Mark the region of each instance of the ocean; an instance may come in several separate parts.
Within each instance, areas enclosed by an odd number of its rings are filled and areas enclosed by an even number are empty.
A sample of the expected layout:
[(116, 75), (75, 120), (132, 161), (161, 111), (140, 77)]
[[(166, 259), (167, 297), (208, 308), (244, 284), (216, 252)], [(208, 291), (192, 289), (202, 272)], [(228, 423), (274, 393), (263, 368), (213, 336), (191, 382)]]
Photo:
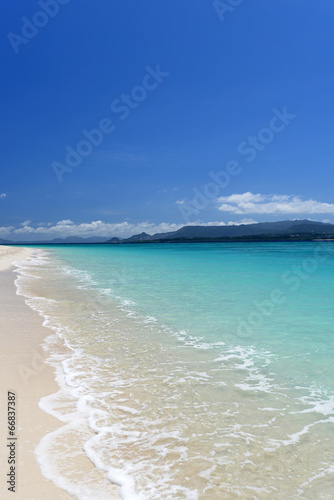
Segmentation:
[(17, 292), (24, 296), (28, 305), (39, 312), (51, 332), (43, 345), (46, 361), (55, 368), (59, 391), (42, 399), (39, 406), (65, 424), (41, 440), (35, 453), (43, 474), (79, 500), (113, 498), (115, 482), (123, 500), (186, 499), (334, 499), (334, 242), (273, 243), (215, 243), (47, 246), (36, 249), (31, 261), (17, 264)]

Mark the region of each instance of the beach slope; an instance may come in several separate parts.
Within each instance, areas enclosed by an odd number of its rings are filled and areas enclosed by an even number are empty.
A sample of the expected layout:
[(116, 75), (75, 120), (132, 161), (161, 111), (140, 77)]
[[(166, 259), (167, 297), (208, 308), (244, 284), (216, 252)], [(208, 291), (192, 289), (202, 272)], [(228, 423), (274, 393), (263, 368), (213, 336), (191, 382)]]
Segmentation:
[[(50, 335), (50, 331), (42, 325), (42, 319), (38, 314), (26, 305), (23, 297), (17, 295), (14, 281), (15, 277), (13, 262), (27, 259), (32, 252), (29, 248), (0, 246), (0, 360), (1, 402), (0, 461), (1, 467), (0, 498), (5, 499), (13, 498), (25, 500), (66, 499), (71, 498), (66, 492), (58, 488), (50, 481), (44, 478), (35, 460), (34, 451), (40, 439), (45, 435), (61, 425), (59, 421), (39, 409), (38, 404), (41, 398), (58, 390), (52, 367), (44, 363), (42, 344), (44, 338)], [(10, 436), (10, 428), (8, 428), (8, 391), (15, 393), (15, 427), (14, 435)], [(10, 478), (8, 473), (12, 473), (12, 483), (7, 483)], [(15, 493), (7, 489), (14, 487)], [(9, 414), (12, 420), (14, 414)]]

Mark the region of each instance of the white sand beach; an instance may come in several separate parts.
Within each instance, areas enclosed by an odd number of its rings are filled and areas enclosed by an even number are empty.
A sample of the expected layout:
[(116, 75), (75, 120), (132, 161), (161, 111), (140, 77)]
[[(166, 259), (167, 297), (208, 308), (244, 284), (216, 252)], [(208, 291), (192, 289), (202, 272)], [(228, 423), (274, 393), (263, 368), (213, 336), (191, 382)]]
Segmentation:
[[(40, 410), (37, 403), (42, 397), (57, 391), (58, 387), (55, 381), (53, 369), (43, 361), (43, 351), (41, 347), (44, 338), (51, 332), (42, 325), (42, 318), (25, 304), (24, 298), (17, 295), (14, 280), (16, 275), (13, 271), (13, 262), (25, 260), (31, 253), (30, 249), (19, 247), (0, 246), (0, 319), (1, 323), (0, 336), (1, 349), (0, 353), (1, 361), (0, 365), (1, 395), (1, 436), (0, 459), (2, 475), (0, 483), (0, 495), (1, 499), (38, 500), (71, 498), (68, 494), (43, 477), (35, 460), (34, 451), (40, 439), (45, 435), (61, 425), (59, 421)], [(7, 391), (15, 392), (16, 399), (15, 464), (15, 493), (8, 491), (7, 474), (10, 470), (8, 458), (10, 448), (6, 446), (9, 431), (7, 423)]]

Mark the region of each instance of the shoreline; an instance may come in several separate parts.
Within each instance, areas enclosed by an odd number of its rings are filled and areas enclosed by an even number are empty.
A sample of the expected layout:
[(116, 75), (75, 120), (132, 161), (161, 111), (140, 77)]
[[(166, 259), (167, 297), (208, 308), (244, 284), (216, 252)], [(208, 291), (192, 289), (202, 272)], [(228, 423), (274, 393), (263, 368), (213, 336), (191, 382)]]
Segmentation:
[(54, 369), (44, 361), (45, 355), (41, 346), (45, 338), (50, 335), (50, 330), (42, 325), (42, 318), (25, 303), (24, 297), (17, 295), (16, 290), (14, 268), (14, 262), (26, 260), (32, 253), (31, 249), (19, 247), (0, 246), (0, 316), (1, 320), (0, 343), (1, 348), (0, 353), (1, 360), (0, 367), (2, 402), (2, 419), (0, 460), (2, 473), (0, 485), (1, 499), (13, 498), (13, 491), (8, 490), (7, 475), (11, 470), (8, 463), (9, 449), (5, 444), (8, 440), (9, 432), (7, 425), (7, 391), (15, 392), (15, 415), (16, 421), (15, 438), (15, 463), (12, 470), (15, 474), (15, 498), (24, 500), (28, 499), (43, 500), (48, 497), (63, 500), (72, 498), (68, 493), (54, 485), (54, 483), (43, 476), (35, 458), (34, 450), (43, 436), (63, 426), (60, 421), (41, 410), (38, 405), (41, 398), (57, 392), (59, 387), (55, 379)]

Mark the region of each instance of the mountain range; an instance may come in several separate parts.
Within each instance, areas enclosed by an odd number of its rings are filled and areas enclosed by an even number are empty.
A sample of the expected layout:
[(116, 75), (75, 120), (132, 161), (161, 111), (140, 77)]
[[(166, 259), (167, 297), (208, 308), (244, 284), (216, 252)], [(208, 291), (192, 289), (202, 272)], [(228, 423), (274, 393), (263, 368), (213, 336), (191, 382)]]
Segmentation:
[[(158, 233), (151, 235), (144, 232), (122, 240), (118, 240), (118, 243), (125, 243), (167, 241), (190, 241), (199, 240), (218, 241), (222, 239), (234, 240), (245, 239), (249, 240), (268, 237), (271, 239), (275, 236), (290, 240), (294, 237), (304, 237), (308, 239), (313, 239), (317, 237), (334, 235), (334, 225), (326, 223), (310, 221), (311, 220), (297, 220), (293, 221), (287, 220), (285, 221), (271, 222), (248, 224), (221, 226), (185, 226), (174, 232)], [(116, 243), (115, 238), (106, 242), (108, 243)]]
[(162, 233), (158, 233), (151, 235), (144, 232), (132, 236), (128, 238), (122, 239), (115, 237), (109, 239), (101, 237), (92, 237), (86, 238), (71, 236), (64, 238), (58, 238), (47, 241), (25, 241), (15, 242), (8, 240), (0, 239), (0, 244), (8, 245), (17, 244), (32, 244), (36, 245), (49, 244), (94, 244), (98, 243), (115, 244), (163, 242), (184, 242), (207, 241), (281, 241), (312, 240), (321, 238), (334, 239), (334, 224), (325, 223), (306, 220), (286, 220), (284, 221), (222, 226), (184, 226), (177, 231)]

